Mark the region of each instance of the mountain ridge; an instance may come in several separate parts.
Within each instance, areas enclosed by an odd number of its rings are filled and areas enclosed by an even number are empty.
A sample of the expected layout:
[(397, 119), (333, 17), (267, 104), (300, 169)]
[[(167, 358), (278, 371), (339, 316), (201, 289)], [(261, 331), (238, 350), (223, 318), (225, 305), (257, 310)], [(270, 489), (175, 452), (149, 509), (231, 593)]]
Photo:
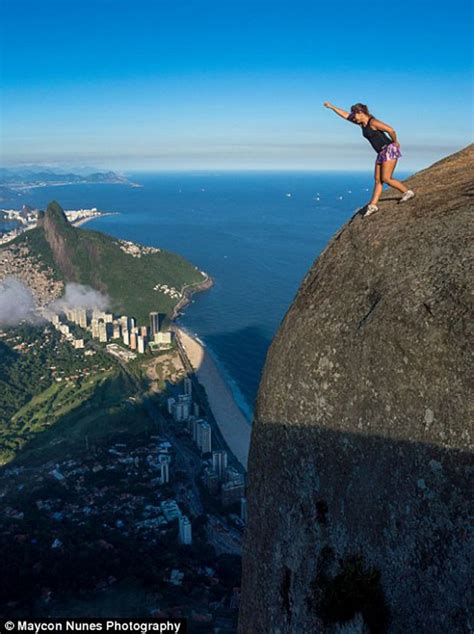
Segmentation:
[[(32, 260), (29, 270), (42, 268), (47, 278), (61, 283), (74, 282), (89, 286), (109, 296), (112, 310), (125, 313), (135, 317), (142, 323), (147, 323), (150, 311), (166, 312), (170, 318), (179, 299), (182, 304), (191, 293), (209, 288), (212, 284), (212, 278), (178, 254), (162, 249), (138, 245), (115, 238), (99, 232), (73, 227), (69, 222), (60, 204), (54, 200), (49, 203), (45, 212), (40, 214), (37, 227), (23, 233), (11, 242), (0, 247), (0, 262), (3, 256), (9, 262), (9, 270), (12, 275), (25, 268), (22, 263), (28, 255)], [(29, 276), (25, 274), (19, 278), (29, 286)], [(163, 284), (174, 291), (165, 293), (162, 288)], [(42, 282), (42, 287), (48, 283), (47, 279)]]

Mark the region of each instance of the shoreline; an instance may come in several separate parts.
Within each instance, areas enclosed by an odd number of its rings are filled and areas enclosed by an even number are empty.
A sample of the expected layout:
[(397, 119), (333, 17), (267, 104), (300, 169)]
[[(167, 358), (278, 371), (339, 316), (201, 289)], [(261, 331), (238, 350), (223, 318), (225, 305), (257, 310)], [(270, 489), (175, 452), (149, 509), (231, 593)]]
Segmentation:
[[(31, 226), (19, 223), (21, 227), (17, 227), (9, 231), (0, 234), (0, 246), (10, 242), (20, 235), (29, 230), (34, 229), (38, 226), (37, 223)], [(121, 212), (104, 212), (97, 215), (82, 218), (74, 222), (69, 221), (72, 226), (77, 228), (90, 221), (99, 219), (105, 216), (117, 215)], [(0, 219), (0, 225), (3, 222), (13, 222), (7, 219)], [(19, 221), (12, 221), (17, 223)]]
[(97, 215), (88, 217), (82, 218), (75, 222), (70, 224), (75, 227), (79, 227), (86, 223), (90, 221), (99, 219), (106, 216), (117, 215), (121, 212), (104, 212)]
[(61, 186), (80, 185), (122, 185), (141, 188), (145, 186), (129, 181), (110, 181), (112, 182), (104, 181), (91, 181), (69, 182), (65, 182), (40, 183), (27, 185), (16, 184), (4, 185), (14, 192), (21, 192), (31, 189)]
[(185, 286), (182, 290), (183, 296), (176, 304), (173, 308), (172, 313), (170, 317), (170, 322), (174, 324), (174, 320), (178, 318), (182, 309), (190, 303), (192, 295), (195, 293), (207, 290), (213, 286), (214, 282), (211, 276), (208, 275), (204, 281), (196, 284), (192, 285)]
[(210, 408), (221, 433), (231, 452), (246, 471), (247, 465), (252, 427), (235, 401), (231, 388), (222, 376), (216, 363), (206, 348), (187, 330), (173, 322), (171, 328), (179, 339), (198, 380), (206, 392)]

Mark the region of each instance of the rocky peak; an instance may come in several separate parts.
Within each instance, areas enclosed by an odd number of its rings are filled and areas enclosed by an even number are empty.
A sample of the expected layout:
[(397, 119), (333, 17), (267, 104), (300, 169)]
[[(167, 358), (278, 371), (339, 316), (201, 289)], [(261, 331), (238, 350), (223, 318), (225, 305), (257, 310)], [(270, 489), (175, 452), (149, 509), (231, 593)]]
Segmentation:
[(249, 520), (244, 547), (242, 595), (238, 634), (321, 632), (464, 632), (469, 630), (470, 591), (468, 506), (472, 482), (472, 429), (473, 219), (472, 215), (474, 144), (407, 178), (405, 184), (416, 192), (414, 200), (398, 205), (400, 194), (391, 188), (383, 193), (378, 212), (365, 218), (357, 214), (335, 235), (307, 273), (268, 351), (257, 399), (249, 458)]
[(48, 205), (44, 214), (39, 215), (38, 220), (38, 227), (42, 228), (46, 239), (52, 252), (55, 261), (62, 273), (68, 281), (78, 281), (77, 274), (73, 261), (77, 241), (75, 228), (70, 224), (64, 211), (57, 201), (52, 201)]

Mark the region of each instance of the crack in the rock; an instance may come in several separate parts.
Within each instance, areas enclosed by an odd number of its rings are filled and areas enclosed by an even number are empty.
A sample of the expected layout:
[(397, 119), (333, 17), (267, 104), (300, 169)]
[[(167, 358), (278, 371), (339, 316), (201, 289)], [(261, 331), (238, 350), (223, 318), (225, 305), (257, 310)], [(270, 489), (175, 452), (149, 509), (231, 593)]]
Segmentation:
[(362, 327), (369, 318), (381, 300), (381, 298), (379, 295), (373, 302), (369, 310), (366, 314), (359, 322), (357, 329), (358, 330)]

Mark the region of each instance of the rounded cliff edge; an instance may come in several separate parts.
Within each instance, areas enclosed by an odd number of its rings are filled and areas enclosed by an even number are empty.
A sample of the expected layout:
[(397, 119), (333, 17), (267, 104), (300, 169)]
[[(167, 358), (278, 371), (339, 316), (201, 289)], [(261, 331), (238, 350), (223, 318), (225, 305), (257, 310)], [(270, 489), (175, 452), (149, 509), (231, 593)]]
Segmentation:
[(473, 350), (473, 248), (474, 144), (409, 177), (404, 183), (416, 192), (414, 200), (398, 205), (399, 192), (385, 190), (377, 213), (364, 218), (359, 212), (335, 235), (307, 273), (270, 346), (258, 391), (250, 446), (248, 480), (248, 522), (244, 542), (238, 634), (375, 633), (426, 634), (466, 633), (474, 626), (472, 611), (472, 529), (468, 512), (472, 492)]

